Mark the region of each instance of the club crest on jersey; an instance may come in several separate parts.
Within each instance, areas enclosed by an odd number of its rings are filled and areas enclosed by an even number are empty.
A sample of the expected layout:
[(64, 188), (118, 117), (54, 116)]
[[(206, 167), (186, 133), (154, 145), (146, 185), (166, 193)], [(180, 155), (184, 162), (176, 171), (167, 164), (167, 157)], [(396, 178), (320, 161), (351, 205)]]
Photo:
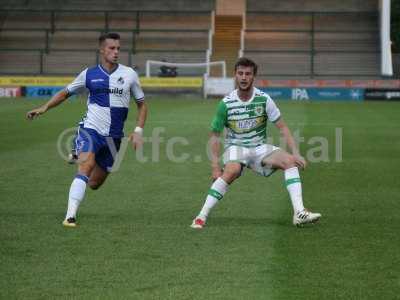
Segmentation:
[(119, 77), (117, 81), (119, 84), (123, 85), (124, 83), (124, 79), (121, 77)]
[(262, 115), (264, 110), (263, 111), (263, 107), (261, 106), (257, 106), (255, 109), (255, 115), (258, 116)]

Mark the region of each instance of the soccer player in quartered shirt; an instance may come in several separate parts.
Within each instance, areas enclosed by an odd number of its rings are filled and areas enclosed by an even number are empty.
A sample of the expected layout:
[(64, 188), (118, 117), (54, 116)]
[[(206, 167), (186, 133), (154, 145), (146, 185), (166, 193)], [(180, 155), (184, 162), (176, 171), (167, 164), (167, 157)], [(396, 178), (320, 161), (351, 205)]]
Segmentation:
[[(299, 168), (306, 168), (306, 161), (300, 154), (291, 132), (284, 121), (279, 110), (273, 100), (267, 95), (253, 86), (254, 80), (257, 73), (257, 66), (252, 60), (245, 58), (240, 58), (235, 65), (235, 78), (237, 89), (232, 92), (219, 103), (216, 114), (211, 126), (211, 141), (210, 145), (213, 183), (209, 191), (203, 207), (197, 217), (193, 221), (190, 227), (200, 229), (204, 227), (210, 211), (225, 194), (230, 184), (241, 175), (244, 166), (263, 176), (268, 176), (278, 169), (283, 170), (287, 189), (294, 209), (293, 224), (297, 226), (318, 221), (321, 216), (319, 213), (313, 213), (305, 209), (303, 205), (302, 190)], [(272, 145), (266, 144), (266, 131), (267, 119), (276, 125), (288, 146), (290, 153)], [(219, 162), (220, 147), (219, 140), (220, 134), (226, 128), (225, 145), (223, 157), (224, 167), (222, 171)]]
[(135, 98), (138, 111), (136, 128), (129, 137), (135, 150), (143, 144), (142, 134), (147, 114), (147, 108), (144, 102), (144, 95), (140, 85), (137, 73), (131, 68), (117, 63), (120, 49), (120, 36), (116, 33), (106, 33), (99, 36), (99, 50), (101, 57), (101, 64), (84, 70), (80, 73), (72, 83), (52, 97), (46, 104), (27, 113), (27, 118), (31, 120), (38, 116), (59, 105), (70, 96), (84, 90), (88, 90), (87, 112), (79, 129), (75, 140), (76, 150), (78, 154), (78, 171), (70, 187), (67, 212), (63, 225), (69, 227), (75, 227), (77, 210), (84, 197), (87, 184), (91, 189), (97, 189), (103, 184), (111, 170), (114, 160), (115, 152), (119, 150), (125, 121), (127, 117), (131, 94)]

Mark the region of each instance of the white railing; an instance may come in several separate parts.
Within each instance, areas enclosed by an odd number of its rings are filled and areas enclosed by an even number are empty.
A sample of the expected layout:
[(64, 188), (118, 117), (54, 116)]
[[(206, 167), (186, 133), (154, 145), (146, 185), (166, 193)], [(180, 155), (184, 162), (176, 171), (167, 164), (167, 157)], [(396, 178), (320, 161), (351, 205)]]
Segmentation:
[(207, 62), (206, 74), (209, 75), (210, 73), (210, 64), (209, 66), (211, 59), (211, 51), (208, 49), (206, 52), (206, 64)]
[(243, 12), (242, 19), (242, 26), (240, 40), (240, 48), (238, 54), (239, 58), (243, 56), (245, 44), (245, 40), (246, 22), (246, 16), (245, 12)]
[(241, 30), (240, 43), (240, 47), (239, 52), (238, 54), (239, 58), (243, 56), (244, 48), (244, 37), (245, 33), (243, 29)]
[(391, 48), (390, 31), (391, 2), (390, 0), (380, 0), (379, 6), (380, 8), (380, 30), (381, 52), (381, 76), (393, 76), (393, 69)]
[(206, 73), (209, 77), (210, 73), (210, 63), (212, 54), (213, 42), (213, 37), (215, 30), (215, 13), (214, 9), (211, 13), (211, 24), (210, 29), (208, 35), (208, 48), (206, 52), (206, 60), (207, 66)]

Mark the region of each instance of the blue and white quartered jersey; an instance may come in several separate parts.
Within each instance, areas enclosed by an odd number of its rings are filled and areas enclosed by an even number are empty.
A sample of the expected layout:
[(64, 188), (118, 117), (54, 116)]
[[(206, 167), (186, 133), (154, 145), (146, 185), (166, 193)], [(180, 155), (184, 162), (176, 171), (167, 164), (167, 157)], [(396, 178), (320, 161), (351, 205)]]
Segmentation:
[(86, 89), (89, 93), (87, 103), (88, 107), (86, 115), (83, 120), (84, 127), (94, 129), (101, 135), (114, 137), (118, 138), (123, 136), (123, 127), (128, 114), (129, 102), (132, 94), (137, 103), (144, 101), (144, 94), (141, 88), (138, 75), (132, 68), (119, 64), (113, 72), (109, 73), (100, 65), (86, 69), (79, 74), (72, 83), (66, 87), (67, 92), (71, 94), (76, 94)]

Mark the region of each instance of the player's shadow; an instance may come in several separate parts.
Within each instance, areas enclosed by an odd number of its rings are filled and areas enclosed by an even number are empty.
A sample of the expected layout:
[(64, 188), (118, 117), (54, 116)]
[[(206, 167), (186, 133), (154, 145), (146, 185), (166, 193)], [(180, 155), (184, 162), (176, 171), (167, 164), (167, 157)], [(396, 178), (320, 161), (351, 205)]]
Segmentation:
[(270, 218), (264, 218), (244, 217), (213, 217), (211, 221), (211, 219), (208, 222), (210, 226), (222, 226), (220, 227), (229, 226), (237, 226), (244, 227), (242, 226), (258, 227), (262, 227), (274, 225), (277, 226), (287, 226), (288, 222), (287, 220)]

